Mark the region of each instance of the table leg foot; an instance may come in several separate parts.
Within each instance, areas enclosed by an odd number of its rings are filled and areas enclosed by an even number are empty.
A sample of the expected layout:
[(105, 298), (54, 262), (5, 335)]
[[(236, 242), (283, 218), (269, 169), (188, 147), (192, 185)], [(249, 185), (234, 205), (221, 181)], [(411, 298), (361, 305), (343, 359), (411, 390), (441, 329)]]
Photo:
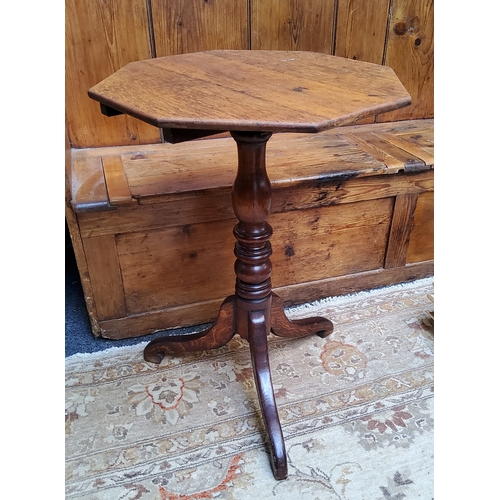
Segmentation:
[(269, 440), (271, 456), (271, 464), (274, 476), (276, 480), (286, 479), (288, 474), (287, 467), (286, 450), (273, 390), (268, 354), (267, 333), (265, 315), (264, 311), (249, 311), (249, 342), (256, 388), (266, 431)]
[(218, 348), (226, 344), (235, 335), (234, 324), (235, 296), (233, 295), (225, 299), (221, 306), (217, 320), (210, 328), (201, 332), (185, 335), (180, 335), (161, 337), (150, 342), (146, 347), (144, 351), (144, 359), (149, 362), (160, 363), (167, 354), (177, 354), (185, 352), (200, 351)]
[(325, 318), (318, 317), (314, 317), (295, 320), (289, 320), (285, 313), (282, 299), (276, 294), (272, 292), (271, 319), (271, 329), (272, 333), (278, 336), (286, 338), (298, 338), (316, 334), (323, 338), (329, 335), (333, 332), (333, 325), (331, 321)]

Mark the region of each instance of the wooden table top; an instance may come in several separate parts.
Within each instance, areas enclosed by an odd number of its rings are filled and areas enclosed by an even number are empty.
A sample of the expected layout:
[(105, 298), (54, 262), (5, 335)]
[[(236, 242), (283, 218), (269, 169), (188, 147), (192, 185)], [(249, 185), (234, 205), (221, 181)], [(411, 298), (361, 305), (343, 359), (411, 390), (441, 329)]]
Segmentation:
[(410, 104), (411, 98), (391, 68), (374, 64), (342, 58), (320, 53), (292, 51), (218, 50), (157, 58), (130, 63), (89, 90), (89, 96), (108, 107), (135, 117), (159, 128), (169, 128), (226, 131), (315, 132), (354, 122), (361, 118), (393, 110)]

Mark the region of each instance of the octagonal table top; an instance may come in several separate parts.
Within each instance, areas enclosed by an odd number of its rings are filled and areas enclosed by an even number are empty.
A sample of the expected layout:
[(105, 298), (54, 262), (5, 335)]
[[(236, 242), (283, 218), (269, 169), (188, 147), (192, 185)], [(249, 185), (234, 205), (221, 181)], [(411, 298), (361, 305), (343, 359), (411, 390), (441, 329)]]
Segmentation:
[(412, 99), (390, 67), (313, 52), (248, 50), (215, 50), (156, 58), (130, 63), (90, 89), (89, 96), (109, 108), (132, 116), (160, 128), (230, 131), (305, 132), (317, 132), (337, 126), (353, 123), (362, 118), (397, 109), (410, 104)]

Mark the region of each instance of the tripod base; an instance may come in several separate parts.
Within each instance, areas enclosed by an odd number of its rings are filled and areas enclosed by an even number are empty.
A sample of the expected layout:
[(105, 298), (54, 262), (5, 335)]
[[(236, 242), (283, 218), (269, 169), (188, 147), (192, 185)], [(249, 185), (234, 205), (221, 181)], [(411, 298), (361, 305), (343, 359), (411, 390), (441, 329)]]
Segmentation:
[(328, 319), (316, 317), (290, 321), (285, 314), (282, 301), (277, 294), (271, 293), (269, 297), (262, 301), (248, 301), (233, 295), (225, 299), (221, 306), (217, 320), (209, 329), (190, 335), (171, 336), (155, 339), (146, 346), (143, 356), (147, 362), (159, 363), (167, 355), (206, 350), (222, 347), (237, 333), (249, 342), (253, 371), (257, 393), (271, 452), (271, 464), (274, 476), (278, 480), (285, 479), (287, 475), (287, 466), (286, 451), (277, 408), (274, 396), (268, 353), (267, 334), (271, 332), (283, 338), (298, 338), (316, 334), (324, 338), (333, 332), (333, 325)]

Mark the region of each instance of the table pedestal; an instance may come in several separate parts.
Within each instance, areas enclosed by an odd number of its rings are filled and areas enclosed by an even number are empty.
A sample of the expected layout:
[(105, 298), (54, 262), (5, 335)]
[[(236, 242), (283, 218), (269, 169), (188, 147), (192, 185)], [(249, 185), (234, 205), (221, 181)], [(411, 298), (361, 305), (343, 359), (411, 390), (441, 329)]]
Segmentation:
[(287, 462), (284, 442), (272, 385), (268, 354), (267, 336), (270, 331), (276, 335), (287, 338), (296, 338), (316, 334), (324, 338), (333, 331), (333, 325), (328, 319), (318, 317), (291, 321), (286, 317), (281, 299), (271, 291), (271, 242), (272, 228), (267, 222), (271, 207), (271, 185), (267, 175), (265, 163), (266, 145), (272, 134), (265, 132), (230, 132), (238, 146), (238, 172), (233, 186), (232, 199), (234, 212), (239, 221), (233, 231), (236, 241), (234, 253), (236, 257), (235, 267), (236, 279), (235, 294), (225, 299), (220, 309), (218, 318), (212, 327), (202, 332), (188, 335), (171, 336), (155, 339), (147, 345), (143, 355), (147, 361), (158, 363), (168, 354), (205, 350), (222, 347), (237, 333), (249, 343), (257, 392), (271, 451), (271, 463), (275, 478), (279, 480), (287, 478)]

